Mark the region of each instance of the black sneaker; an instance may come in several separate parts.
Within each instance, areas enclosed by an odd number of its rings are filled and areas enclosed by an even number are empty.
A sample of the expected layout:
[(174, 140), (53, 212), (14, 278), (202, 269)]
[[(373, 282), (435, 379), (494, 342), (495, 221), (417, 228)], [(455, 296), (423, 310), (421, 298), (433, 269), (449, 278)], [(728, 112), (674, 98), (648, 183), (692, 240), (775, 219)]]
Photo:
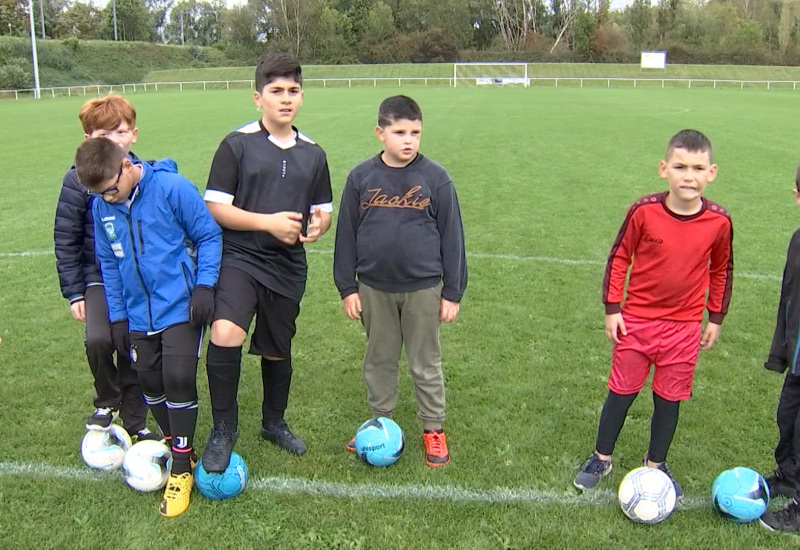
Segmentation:
[(118, 417), (119, 413), (118, 409), (111, 407), (98, 407), (88, 418), (85, 427), (88, 430), (96, 430), (105, 431), (109, 430), (114, 420)]
[(759, 521), (762, 526), (771, 531), (795, 532), (800, 530), (800, 505), (793, 500), (786, 508), (772, 512), (768, 512), (763, 515)]
[[(660, 463), (656, 469), (660, 470), (668, 476), (671, 480), (674, 486), (676, 494), (676, 498), (681, 498), (684, 494), (684, 492), (681, 485), (676, 481), (670, 470), (666, 461), (661, 463)], [(645, 454), (643, 461), (643, 466), (648, 467), (648, 454)]]
[(231, 431), (227, 429), (224, 423), (220, 423), (217, 428), (212, 429), (207, 443), (202, 456), (203, 467), (206, 472), (215, 473), (220, 473), (225, 471), (229, 464), (231, 452), (238, 437), (238, 431)]
[(128, 432), (130, 436), (133, 443), (149, 440), (158, 441), (164, 441), (164, 437), (159, 433), (153, 432), (146, 427), (134, 432)]
[(581, 470), (573, 481), (575, 487), (581, 490), (589, 489), (595, 487), (602, 477), (606, 476), (613, 470), (612, 460), (602, 460), (594, 452), (583, 465)]
[(770, 498), (775, 498), (780, 495), (790, 497), (794, 497), (795, 491), (786, 481), (780, 470), (776, 470), (772, 475), (766, 476), (764, 478), (768, 486)]
[(289, 452), (294, 454), (301, 455), (307, 451), (307, 447), (303, 440), (294, 435), (289, 429), (284, 419), (273, 422), (268, 422), (261, 430), (261, 437), (276, 444), (276, 445)]

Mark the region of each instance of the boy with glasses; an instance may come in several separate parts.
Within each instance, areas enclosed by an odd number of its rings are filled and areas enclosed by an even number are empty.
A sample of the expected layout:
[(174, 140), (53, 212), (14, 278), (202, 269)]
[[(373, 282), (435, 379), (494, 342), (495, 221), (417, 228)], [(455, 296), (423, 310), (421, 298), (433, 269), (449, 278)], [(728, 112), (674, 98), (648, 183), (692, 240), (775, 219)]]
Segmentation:
[[(123, 426), (134, 440), (153, 439), (158, 438), (145, 427), (146, 408), (136, 374), (130, 367), (127, 328), (124, 323), (109, 324), (102, 275), (95, 259), (93, 223), (91, 211), (92, 198), (79, 183), (73, 166), (64, 176), (55, 216), (54, 233), (56, 263), (62, 295), (69, 301), (72, 315), (75, 320), (85, 323), (85, 344), (87, 360), (94, 379), (95, 393), (94, 402), (95, 410), (86, 421), (86, 429), (107, 430), (117, 416), (121, 416)], [(135, 108), (124, 98), (116, 94), (87, 101), (82, 107), (78, 115), (82, 125), (85, 139), (106, 137), (118, 145), (134, 163), (139, 159), (129, 150), (138, 137)]]
[(78, 179), (96, 198), (92, 205), (96, 250), (105, 280), (109, 317), (112, 323), (126, 321), (130, 334), (132, 366), (138, 374), (145, 400), (172, 448), (173, 463), (159, 512), (166, 517), (175, 517), (187, 509), (193, 483), (192, 462), (194, 456), (193, 441), (197, 417), (196, 369), (203, 327), (211, 322), (214, 310), (214, 288), (218, 277), (222, 246), (221, 230), (213, 220), (193, 184), (177, 173), (175, 163), (169, 159), (152, 163), (135, 163), (108, 138), (96, 138), (84, 142), (77, 150), (75, 164)]

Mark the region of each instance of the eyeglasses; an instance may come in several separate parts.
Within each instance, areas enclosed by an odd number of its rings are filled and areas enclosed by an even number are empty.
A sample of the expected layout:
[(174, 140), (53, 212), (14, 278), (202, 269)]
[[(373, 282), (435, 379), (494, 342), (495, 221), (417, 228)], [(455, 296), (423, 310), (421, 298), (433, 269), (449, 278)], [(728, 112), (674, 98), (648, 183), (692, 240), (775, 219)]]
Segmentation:
[(104, 190), (99, 192), (95, 191), (86, 191), (91, 196), (99, 197), (108, 196), (116, 195), (119, 191), (119, 184), (121, 176), (123, 169), (123, 165), (121, 165), (114, 185)]

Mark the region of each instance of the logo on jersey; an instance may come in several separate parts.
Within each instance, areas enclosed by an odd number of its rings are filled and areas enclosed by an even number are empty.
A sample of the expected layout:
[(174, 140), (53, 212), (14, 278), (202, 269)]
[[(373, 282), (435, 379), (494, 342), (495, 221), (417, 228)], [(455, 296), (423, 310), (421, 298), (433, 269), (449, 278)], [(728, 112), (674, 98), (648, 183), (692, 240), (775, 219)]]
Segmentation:
[(429, 197), (426, 197), (420, 193), (422, 186), (418, 185), (409, 189), (403, 196), (397, 195), (391, 196), (384, 194), (382, 188), (372, 189), (366, 190), (373, 195), (365, 202), (361, 202), (361, 208), (365, 210), (371, 207), (400, 208), (407, 208), (423, 210), (429, 206), (431, 202)]
[(108, 239), (112, 241), (117, 240), (117, 235), (115, 229), (114, 224), (110, 222), (106, 222), (108, 223), (104, 223), (104, 228), (106, 232)]
[(657, 244), (663, 244), (663, 240), (649, 235), (646, 235), (644, 239), (647, 242)]

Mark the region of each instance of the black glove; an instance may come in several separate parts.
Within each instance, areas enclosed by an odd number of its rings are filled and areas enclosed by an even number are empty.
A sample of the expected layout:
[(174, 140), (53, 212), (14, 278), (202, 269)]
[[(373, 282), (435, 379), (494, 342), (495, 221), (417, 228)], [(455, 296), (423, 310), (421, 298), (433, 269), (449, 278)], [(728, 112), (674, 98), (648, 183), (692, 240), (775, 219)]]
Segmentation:
[(192, 294), (190, 302), (190, 323), (196, 327), (202, 327), (206, 325), (210, 325), (213, 319), (214, 311), (214, 300), (215, 292), (213, 288), (205, 285), (198, 285)]
[(117, 353), (128, 357), (130, 353), (130, 346), (128, 324), (127, 320), (112, 322), (110, 326), (112, 343)]

